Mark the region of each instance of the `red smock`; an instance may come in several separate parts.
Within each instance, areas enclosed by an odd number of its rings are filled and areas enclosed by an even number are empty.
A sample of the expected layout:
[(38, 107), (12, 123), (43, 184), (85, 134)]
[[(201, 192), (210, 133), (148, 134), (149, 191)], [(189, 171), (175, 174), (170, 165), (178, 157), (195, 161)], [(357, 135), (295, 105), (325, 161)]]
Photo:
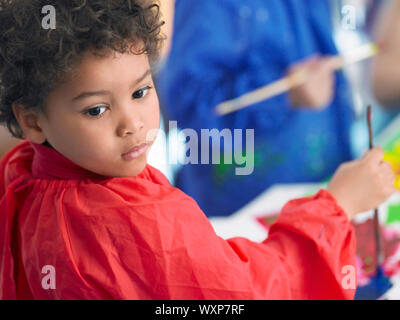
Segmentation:
[[(321, 190), (314, 196), (291, 201), (285, 205), (276, 223), (271, 227), (268, 238), (260, 244), (243, 238), (222, 239), (216, 235), (211, 224), (194, 200), (170, 184), (163, 174), (149, 165), (136, 177), (124, 178), (101, 177), (76, 165), (53, 149), (24, 141), (7, 154), (0, 163), (0, 299), (280, 299), (353, 299), (355, 290), (342, 287), (344, 277), (343, 268), (349, 265), (355, 266), (355, 232), (346, 215), (327, 191)], [(42, 284), (51, 273), (54, 288)], [(50, 265), (54, 272), (47, 271)]]

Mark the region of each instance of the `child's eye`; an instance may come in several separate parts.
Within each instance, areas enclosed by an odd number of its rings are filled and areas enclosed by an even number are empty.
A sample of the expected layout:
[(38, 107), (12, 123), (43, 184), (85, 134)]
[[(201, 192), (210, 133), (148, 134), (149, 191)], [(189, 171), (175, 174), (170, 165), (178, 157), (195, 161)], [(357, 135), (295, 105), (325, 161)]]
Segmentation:
[(84, 111), (84, 114), (86, 114), (90, 116), (91, 117), (98, 117), (104, 113), (107, 108), (106, 106), (96, 106), (96, 107), (88, 109), (89, 110)]
[(141, 89), (140, 89), (133, 93), (132, 97), (135, 99), (139, 99), (144, 98), (147, 94), (150, 88), (151, 90), (151, 87), (149, 86), (146, 87), (145, 87)]

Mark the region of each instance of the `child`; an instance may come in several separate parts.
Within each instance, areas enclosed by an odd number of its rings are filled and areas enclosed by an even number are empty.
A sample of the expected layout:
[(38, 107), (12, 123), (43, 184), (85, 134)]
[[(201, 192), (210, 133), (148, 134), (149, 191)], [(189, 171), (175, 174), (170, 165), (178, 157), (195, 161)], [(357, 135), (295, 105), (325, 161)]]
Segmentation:
[(359, 160), (345, 164), (339, 169), (328, 188), (311, 197), (291, 201), (283, 209), (267, 240), (259, 244), (242, 238), (224, 240), (217, 236), (205, 215), (191, 198), (172, 186), (160, 172), (146, 164), (146, 154), (151, 146), (150, 132), (159, 126), (158, 100), (152, 81), (149, 62), (156, 58), (160, 42), (158, 8), (147, 1), (133, 0), (81, 1), (59, 0), (56, 7), (57, 27), (51, 31), (40, 27), (41, 8), (48, 3), (43, 0), (0, 0), (0, 58), (1, 90), (0, 121), (7, 124), (14, 136), (27, 139), (5, 156), (0, 165), (0, 299), (352, 299), (355, 289), (342, 284), (345, 275), (342, 271), (355, 264), (355, 236), (350, 220), (356, 213), (374, 208), (390, 196), (393, 191), (391, 166), (382, 161), (382, 150), (374, 149)]
[[(322, 181), (331, 176), (339, 164), (352, 159), (350, 144), (350, 127), (354, 119), (351, 103), (350, 88), (342, 72), (335, 72), (336, 61), (330, 57), (338, 54), (332, 34), (331, 8), (332, 0), (255, 0), (251, 1), (235, 0), (178, 0), (175, 7), (174, 28), (170, 54), (158, 76), (159, 89), (163, 110), (168, 120), (177, 120), (178, 129), (191, 128), (200, 133), (201, 129), (254, 129), (254, 152), (246, 152), (243, 157), (254, 164), (254, 173), (247, 175), (238, 175), (236, 169), (241, 166), (233, 157), (221, 152), (220, 166), (209, 163), (183, 165), (177, 172), (174, 184), (195, 199), (208, 216), (228, 216), (235, 212), (274, 184)], [(223, 101), (235, 98), (279, 79), (299, 69), (305, 71), (310, 75), (303, 85), (280, 95), (224, 116), (215, 115), (213, 108)], [(218, 148), (217, 144), (198, 147), (199, 153)]]

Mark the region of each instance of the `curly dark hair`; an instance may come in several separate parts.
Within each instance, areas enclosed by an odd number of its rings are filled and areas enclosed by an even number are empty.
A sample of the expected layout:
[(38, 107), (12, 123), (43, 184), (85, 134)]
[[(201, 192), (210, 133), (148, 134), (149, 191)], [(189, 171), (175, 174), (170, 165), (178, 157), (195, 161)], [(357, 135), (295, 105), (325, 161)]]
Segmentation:
[[(136, 54), (146, 53), (153, 64), (158, 58), (164, 37), (161, 33), (161, 16), (158, 1), (149, 0), (0, 0), (0, 124), (6, 124), (8, 129), (14, 137), (23, 138), (23, 133), (12, 111), (12, 105), (15, 101), (28, 109), (35, 108), (43, 110), (46, 98), (51, 91), (64, 80), (70, 71), (79, 64), (85, 52), (90, 49), (101, 55), (111, 51), (116, 51), (120, 53), (132, 52)], [(42, 8), (47, 5), (52, 5), (56, 11), (56, 29), (46, 29), (42, 27), (42, 19), (46, 16), (42, 12)]]

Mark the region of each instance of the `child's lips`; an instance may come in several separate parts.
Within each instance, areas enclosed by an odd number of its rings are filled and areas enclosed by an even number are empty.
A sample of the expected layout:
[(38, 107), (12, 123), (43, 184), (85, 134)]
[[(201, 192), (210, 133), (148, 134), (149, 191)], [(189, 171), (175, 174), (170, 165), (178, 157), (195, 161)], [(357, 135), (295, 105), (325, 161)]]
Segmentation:
[(127, 161), (135, 159), (139, 157), (145, 153), (147, 149), (148, 146), (147, 143), (143, 143), (138, 146), (133, 147), (132, 149), (127, 152), (123, 154), (122, 153), (122, 158)]

